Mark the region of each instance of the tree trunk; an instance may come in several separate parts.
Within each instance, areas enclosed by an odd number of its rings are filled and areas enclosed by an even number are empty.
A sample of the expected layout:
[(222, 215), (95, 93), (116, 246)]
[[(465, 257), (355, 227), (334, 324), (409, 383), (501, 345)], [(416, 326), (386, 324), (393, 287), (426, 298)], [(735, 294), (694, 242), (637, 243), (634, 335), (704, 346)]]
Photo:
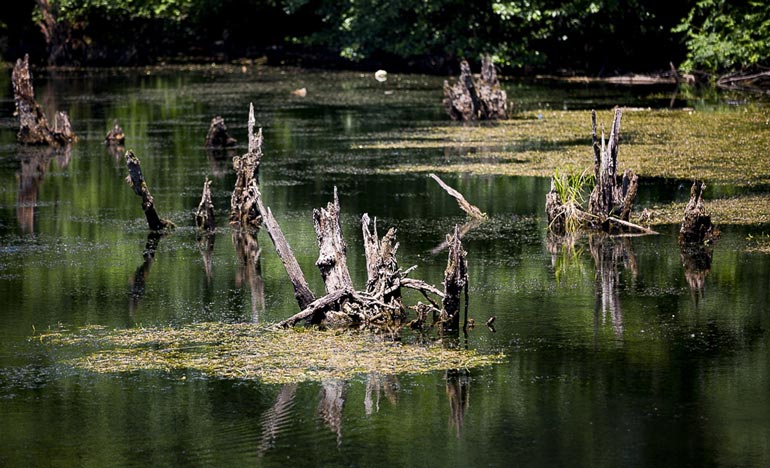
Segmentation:
[[(226, 126), (224, 120), (221, 116), (217, 116), (212, 119), (206, 138), (205, 143), (205, 148), (222, 148), (234, 146), (237, 144), (237, 140), (230, 135)], [(250, 114), (250, 120), (253, 115), (254, 114)]]
[(256, 201), (260, 212), (263, 213), (263, 224), (267, 232), (275, 247), (276, 251), (284, 266), (291, 282), (294, 288), (295, 296), (301, 310), (305, 310), (316, 300), (315, 296), (308, 286), (304, 275), (278, 223), (275, 219), (269, 207), (266, 208), (261, 197), (261, 193), (257, 190), (257, 196)]
[(453, 120), (467, 121), (473, 120), (507, 119), (507, 97), (505, 91), (501, 89), (496, 74), (495, 68), (489, 56), (483, 56), (481, 76), (479, 82), (474, 82), (468, 61), (463, 60), (460, 65), (461, 72), (457, 82), (450, 87), (448, 81), (444, 81), (444, 98), (443, 103), (447, 112)]
[(444, 282), (444, 296), (442, 300), (443, 309), (442, 314), (443, 327), (446, 331), (455, 330), (459, 330), (459, 324), (461, 304), (461, 297), (464, 290), (467, 296), (467, 286), (468, 280), (467, 271), (466, 254), (462, 247), (459, 232), (459, 227), (455, 226), (454, 232), (451, 236), (447, 236), (447, 241), (449, 245), (448, 263), (445, 271)]
[(233, 166), (237, 176), (236, 182), (231, 198), (230, 223), (239, 225), (243, 228), (251, 227), (258, 228), (261, 222), (261, 214), (257, 207), (256, 200), (258, 189), (258, 173), (262, 155), (262, 133), (261, 128), (255, 135), (254, 130), (255, 123), (253, 103), (250, 106), (248, 126), (249, 140), (248, 152), (242, 156), (233, 158)]
[(121, 146), (125, 144), (125, 135), (123, 130), (120, 126), (116, 118), (114, 121), (113, 127), (107, 134), (104, 141), (105, 145), (110, 146)]
[(197, 227), (202, 230), (210, 231), (214, 231), (216, 227), (213, 205), (211, 198), (211, 188), (210, 190), (211, 181), (206, 177), (203, 188), (202, 197), (197, 210), (195, 218)]
[(396, 307), (400, 310), (400, 315), (403, 315), (403, 305), (401, 299), (400, 285), (401, 275), (396, 258), (396, 253), (399, 245), (396, 241), (396, 228), (390, 228), (382, 240), (378, 239), (376, 223), (376, 218), (372, 224), (372, 230), (369, 229), (370, 221), (367, 213), (362, 216), (362, 225), (367, 267), (367, 283), (366, 292), (372, 295), (377, 300)]
[(596, 132), (596, 120), (595, 111), (592, 112), (592, 134), (594, 154), (594, 163), (596, 183), (589, 200), (589, 212), (598, 219), (597, 223), (607, 230), (610, 228), (608, 218), (614, 216), (628, 222), (638, 188), (638, 178), (630, 169), (625, 171), (620, 185), (618, 185), (617, 174), (617, 162), (620, 127), (622, 112), (620, 108), (616, 108), (613, 122), (608, 141), (605, 147), (604, 134), (602, 130), (601, 147)]
[(150, 193), (142, 173), (139, 159), (134, 155), (132, 151), (128, 151), (125, 156), (129, 174), (127, 181), (137, 195), (142, 198), (142, 208), (145, 214), (150, 230), (155, 231), (162, 231), (162, 230), (175, 227), (172, 222), (160, 218), (157, 213), (154, 206), (154, 199)]
[(698, 244), (711, 243), (717, 239), (719, 235), (719, 230), (712, 224), (710, 215), (707, 213), (703, 199), (703, 193), (706, 187), (705, 183), (695, 179), (691, 188), (690, 199), (684, 211), (684, 218), (680, 228), (679, 240), (680, 244)]
[(17, 136), (19, 143), (33, 145), (53, 145), (57, 144), (49, 127), (47, 117), (35, 99), (31, 75), (29, 71), (28, 54), (22, 59), (18, 59), (12, 72), (12, 80), (16, 110), (19, 117), (20, 127)]
[(347, 265), (347, 246), (343, 238), (340, 220), (340, 206), (336, 187), (334, 187), (334, 201), (329, 203), (326, 208), (314, 209), (313, 214), (313, 220), (319, 248), (319, 257), (316, 264), (320, 271), (328, 294), (340, 290), (354, 290)]

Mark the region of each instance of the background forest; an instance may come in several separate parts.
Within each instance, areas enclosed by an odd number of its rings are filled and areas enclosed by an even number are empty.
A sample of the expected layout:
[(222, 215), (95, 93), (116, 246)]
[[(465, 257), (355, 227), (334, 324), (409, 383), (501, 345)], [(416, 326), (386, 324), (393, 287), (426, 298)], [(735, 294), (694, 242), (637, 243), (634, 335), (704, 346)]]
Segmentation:
[(273, 63), (352, 68), (380, 66), (393, 70), (443, 73), (455, 70), (458, 59), (490, 52), (508, 73), (526, 73), (537, 71), (607, 75), (630, 72), (655, 72), (668, 70), (671, 63), (683, 70), (723, 73), (767, 66), (770, 47), (770, 4), (760, 0), (517, 0), (511, 1), (415, 0), (21, 0), (0, 12), (0, 56), (9, 61), (29, 52), (38, 62), (53, 65), (123, 65), (189, 61), (226, 61), (266, 57)]

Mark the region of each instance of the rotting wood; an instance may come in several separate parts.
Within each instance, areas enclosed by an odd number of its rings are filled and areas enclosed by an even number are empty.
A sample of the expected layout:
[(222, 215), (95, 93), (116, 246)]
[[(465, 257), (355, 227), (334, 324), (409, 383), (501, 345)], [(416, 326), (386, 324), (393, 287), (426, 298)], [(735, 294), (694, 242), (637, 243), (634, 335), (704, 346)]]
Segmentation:
[(719, 229), (711, 222), (711, 217), (706, 210), (703, 196), (706, 186), (702, 181), (695, 180), (691, 188), (690, 195), (690, 199), (684, 210), (684, 218), (680, 228), (679, 239), (680, 244), (703, 244), (715, 242), (719, 235)]
[(125, 144), (125, 134), (117, 119), (114, 119), (113, 127), (107, 134), (104, 141), (105, 145), (110, 146), (121, 146)]
[(353, 298), (352, 290), (337, 290), (318, 299), (309, 304), (305, 309), (289, 318), (282, 321), (278, 324), (278, 327), (287, 328), (295, 325), (301, 321), (305, 321), (309, 323), (320, 323), (325, 317), (325, 313), (333, 308), (341, 308), (341, 302)]
[(206, 177), (203, 188), (201, 201), (200, 202), (195, 217), (196, 224), (199, 230), (214, 231), (216, 227), (213, 203), (211, 197), (211, 181)]
[(308, 308), (317, 299), (309, 287), (299, 264), (278, 223), (275, 219), (269, 207), (265, 207), (259, 189), (256, 192), (256, 202), (260, 212), (263, 213), (263, 225), (267, 231), (270, 238), (293, 286), (296, 298), (301, 310)]
[(468, 62), (464, 60), (460, 63), (460, 75), (456, 83), (450, 86), (448, 81), (444, 81), (444, 98), (443, 103), (447, 112), (453, 120), (467, 121), (472, 120), (490, 120), (507, 118), (507, 94), (502, 90), (498, 81), (494, 64), (489, 56), (481, 56), (482, 68), (479, 82), (474, 82)]
[(617, 169), (617, 163), (622, 112), (621, 108), (616, 108), (612, 125), (608, 139), (605, 145), (603, 130), (600, 143), (596, 131), (596, 113), (592, 110), (592, 136), (594, 153), (595, 185), (589, 199), (589, 212), (595, 216), (598, 223), (604, 225), (609, 217), (614, 216), (628, 222), (638, 188), (638, 176), (630, 169), (625, 171), (622, 178), (622, 183), (618, 186)]
[(343, 238), (340, 220), (340, 205), (336, 187), (334, 187), (333, 201), (328, 203), (327, 208), (313, 209), (313, 220), (319, 248), (319, 255), (316, 265), (319, 269), (324, 282), (327, 294), (338, 290), (354, 290), (347, 265), (347, 246)]
[(141, 170), (140, 161), (130, 149), (125, 155), (126, 163), (128, 168), (129, 174), (126, 180), (136, 194), (142, 198), (142, 208), (145, 214), (150, 230), (157, 231), (174, 228), (175, 226), (171, 221), (160, 218), (155, 209), (154, 204), (154, 200), (148, 188)]
[(206, 136), (205, 143), (205, 148), (223, 148), (235, 146), (237, 144), (237, 140), (230, 135), (224, 120), (221, 116), (215, 116), (211, 121), (210, 127)]
[(466, 255), (461, 242), (459, 232), (459, 227), (455, 226), (453, 234), (447, 238), (449, 248), (448, 261), (444, 276), (444, 296), (442, 299), (443, 310), (441, 315), (444, 331), (454, 331), (459, 330), (459, 324), (461, 304), (461, 296), (468, 282)]
[(486, 219), (486, 214), (482, 212), (478, 207), (468, 202), (462, 194), (448, 185), (434, 173), (430, 173), (429, 177), (435, 181), (451, 196), (457, 201), (459, 207), (470, 216), (475, 219)]
[(248, 127), (249, 141), (248, 152), (242, 156), (233, 158), (233, 166), (237, 176), (231, 198), (230, 223), (239, 225), (243, 228), (251, 227), (258, 228), (261, 222), (261, 214), (257, 208), (256, 199), (258, 188), (259, 167), (262, 156), (262, 146), (263, 140), (261, 127), (256, 134), (254, 130), (255, 122), (253, 104), (250, 104)]
[(397, 316), (404, 316), (404, 310), (401, 293), (401, 285), (402, 273), (399, 269), (396, 255), (399, 245), (396, 241), (396, 228), (392, 228), (379, 240), (377, 233), (376, 219), (372, 222), (367, 213), (362, 216), (362, 227), (367, 267), (367, 279), (366, 292), (372, 295), (375, 300), (382, 302), (398, 309)]
[(16, 137), (20, 143), (30, 145), (64, 146), (74, 142), (78, 139), (72, 130), (67, 112), (57, 112), (54, 122), (54, 126), (52, 130), (45, 114), (35, 98), (32, 76), (29, 70), (29, 58), (26, 54), (23, 59), (18, 59), (12, 72), (12, 82), (16, 109), (19, 119), (19, 131)]

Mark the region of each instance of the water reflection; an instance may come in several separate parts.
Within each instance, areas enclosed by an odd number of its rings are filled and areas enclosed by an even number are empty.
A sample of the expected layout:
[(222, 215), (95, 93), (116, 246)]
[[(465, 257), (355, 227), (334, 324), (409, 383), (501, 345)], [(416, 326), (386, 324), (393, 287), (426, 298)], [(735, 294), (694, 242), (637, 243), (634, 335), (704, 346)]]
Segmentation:
[(367, 376), (364, 403), (364, 410), (366, 415), (369, 416), (379, 411), (380, 396), (383, 392), (393, 406), (397, 404), (398, 400), (396, 391), (399, 387), (398, 377), (394, 375), (382, 375), (378, 373), (371, 373)]
[(258, 445), (258, 455), (263, 456), (267, 451), (275, 446), (278, 435), (285, 431), (292, 421), (294, 404), (298, 386), (297, 384), (285, 384), (282, 387), (272, 406), (262, 414), (261, 420), (262, 430)]
[(256, 323), (259, 322), (259, 318), (265, 311), (265, 288), (261, 273), (261, 264), (260, 259), (261, 249), (255, 235), (245, 230), (233, 229), (232, 234), (232, 238), (239, 264), (236, 274), (235, 283), (236, 287), (241, 288), (245, 282), (249, 287), (251, 294), (251, 301), (252, 321)]
[(455, 429), (457, 438), (460, 439), (462, 429), (464, 421), (469, 405), (469, 399), (470, 379), (467, 370), (461, 369), (446, 370), (445, 377), (446, 391), (450, 408), (450, 425)]
[(202, 257), (204, 265), (204, 269), (206, 274), (207, 285), (210, 287), (213, 281), (213, 254), (215, 243), (215, 232), (199, 232), (196, 239), (198, 247)]
[(20, 163), (20, 168), (17, 173), (18, 187), (18, 192), (16, 206), (16, 215), (21, 231), (26, 234), (33, 234), (35, 230), (35, 211), (38, 204), (38, 198), (41, 186), (52, 160), (55, 156), (57, 166), (61, 169), (67, 168), (71, 158), (71, 149), (68, 145), (62, 148), (22, 148), (18, 156)]
[(684, 271), (685, 278), (689, 286), (693, 303), (697, 306), (700, 300), (705, 297), (705, 289), (706, 279), (712, 268), (713, 246), (683, 244), (680, 248), (680, 256)]
[(594, 234), (589, 237), (589, 249), (596, 266), (595, 287), (595, 299), (594, 318), (596, 335), (600, 315), (602, 326), (606, 323), (608, 315), (617, 339), (622, 339), (624, 330), (622, 310), (619, 297), (620, 287), (620, 269), (621, 265), (632, 273), (634, 279), (638, 274), (638, 267), (629, 237), (615, 238), (605, 234)]
[(233, 157), (237, 155), (236, 150), (232, 148), (206, 148), (206, 154), (212, 176), (218, 179), (224, 178), (229, 172)]
[(342, 443), (342, 432), (343, 410), (346, 398), (346, 392), (347, 386), (345, 382), (337, 379), (322, 382), (321, 389), (319, 397), (320, 399), (317, 412), (322, 422), (335, 434), (338, 448)]
[(137, 269), (132, 277), (131, 286), (131, 295), (129, 305), (129, 314), (133, 318), (145, 293), (148, 278), (155, 258), (155, 255), (160, 239), (165, 235), (156, 231), (152, 231), (148, 234), (143, 255), (143, 262)]

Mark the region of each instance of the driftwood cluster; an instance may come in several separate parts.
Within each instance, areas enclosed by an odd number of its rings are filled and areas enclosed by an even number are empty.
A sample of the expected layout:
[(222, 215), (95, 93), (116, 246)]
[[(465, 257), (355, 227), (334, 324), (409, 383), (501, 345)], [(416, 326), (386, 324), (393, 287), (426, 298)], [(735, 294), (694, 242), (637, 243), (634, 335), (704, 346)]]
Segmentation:
[(447, 112), (452, 119), (461, 121), (478, 120), (491, 120), (506, 119), (508, 115), (507, 94), (502, 89), (498, 80), (494, 64), (489, 56), (483, 56), (481, 60), (482, 64), (479, 80), (474, 80), (468, 62), (463, 60), (460, 65), (461, 73), (456, 83), (450, 86), (449, 81), (444, 81), (444, 98), (443, 103)]

